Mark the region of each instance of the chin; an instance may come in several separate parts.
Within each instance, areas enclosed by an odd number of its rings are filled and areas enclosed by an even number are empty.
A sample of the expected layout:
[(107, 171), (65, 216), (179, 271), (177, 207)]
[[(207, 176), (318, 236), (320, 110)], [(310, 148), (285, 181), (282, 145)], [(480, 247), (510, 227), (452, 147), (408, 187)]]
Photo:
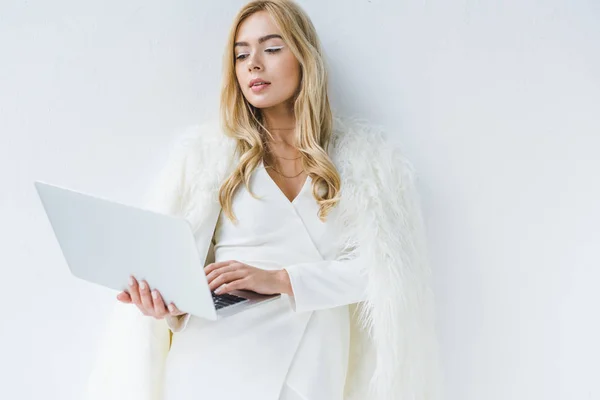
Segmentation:
[(281, 103), (283, 101), (276, 100), (274, 101), (270, 99), (250, 99), (246, 98), (250, 104), (256, 108), (261, 109), (269, 108), (277, 105)]

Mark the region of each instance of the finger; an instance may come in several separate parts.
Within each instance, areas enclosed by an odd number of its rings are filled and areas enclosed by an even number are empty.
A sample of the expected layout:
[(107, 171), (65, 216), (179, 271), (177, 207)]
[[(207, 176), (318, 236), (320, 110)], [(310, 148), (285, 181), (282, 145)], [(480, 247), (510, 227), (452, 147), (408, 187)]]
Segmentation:
[(240, 279), (246, 276), (245, 272), (242, 270), (234, 270), (236, 271), (229, 272), (222, 274), (215, 279), (213, 281), (209, 286), (210, 290), (213, 291), (217, 288), (223, 284), (232, 282), (232, 281)]
[(148, 312), (152, 312), (154, 307), (153, 308), (153, 303), (152, 298), (150, 294), (150, 290), (148, 285), (146, 281), (140, 281), (139, 288), (140, 288), (140, 292), (141, 302), (144, 309)]
[(220, 291), (216, 294), (223, 295), (221, 294), (226, 294), (236, 290), (252, 290), (249, 286), (249, 280), (246, 276), (246, 278), (239, 279), (226, 284), (226, 285), (222, 287)]
[(165, 315), (169, 313), (160, 294), (158, 290), (152, 290), (151, 294), (153, 302), (154, 308), (155, 317), (163, 318)]
[(175, 316), (177, 316), (185, 314), (185, 312), (183, 312), (176, 307), (174, 303), (171, 303), (168, 308), (169, 310), (170, 315)]
[(239, 269), (244, 264), (238, 263), (233, 263), (229, 265), (218, 269), (213, 271), (209, 274), (207, 276), (207, 280), (209, 284), (216, 278), (220, 275), (229, 272)]
[(129, 282), (129, 293), (131, 297), (132, 302), (139, 306), (141, 306), (141, 301), (139, 291), (139, 286), (137, 280), (132, 276), (131, 275)]
[(238, 262), (235, 260), (226, 260), (228, 261), (224, 261), (208, 264), (204, 269), (206, 275), (215, 270), (223, 267), (235, 262)]
[(132, 302), (131, 299), (131, 295), (130, 297), (129, 293), (123, 291), (117, 295), (117, 299), (122, 302), (128, 304)]
[(228, 272), (220, 275), (212, 281), (209, 285), (209, 290), (214, 291), (222, 285), (229, 283), (236, 280), (244, 278), (247, 274), (241, 270), (237, 270), (235, 271)]

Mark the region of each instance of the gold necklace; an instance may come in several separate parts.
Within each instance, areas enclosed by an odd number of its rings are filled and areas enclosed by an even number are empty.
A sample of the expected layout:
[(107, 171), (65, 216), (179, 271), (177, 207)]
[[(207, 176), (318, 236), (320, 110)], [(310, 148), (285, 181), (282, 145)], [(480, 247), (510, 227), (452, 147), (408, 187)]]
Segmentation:
[(269, 168), (273, 170), (278, 174), (284, 177), (289, 179), (298, 177), (300, 175), (304, 172), (305, 172), (303, 168), (297, 175), (292, 176), (288, 176), (279, 171), (275, 166), (269, 165), (265, 165), (263, 160), (263, 166), (264, 164), (265, 168)]
[(266, 166), (267, 168), (271, 168), (272, 169), (280, 175), (286, 178), (295, 178), (302, 174), (304, 171), (303, 169), (301, 172), (294, 176), (287, 176), (280, 172), (274, 167), (270, 166)]
[[(267, 165), (264, 167), (273, 169), (276, 173), (284, 177), (289, 179), (298, 177), (300, 175), (304, 172), (305, 172), (303, 168), (297, 175), (292, 176), (288, 176), (279, 171), (278, 169), (273, 166), (269, 165)], [(289, 160), (296, 160), (302, 157), (302, 155), (298, 156), (300, 157), (292, 158), (292, 159), (279, 156), (275, 155), (267, 142), (266, 144), (266, 148), (268, 153), (269, 153), (277, 158), (279, 158)]]
[(275, 157), (278, 158), (288, 160), (296, 160), (301, 158), (303, 156), (301, 155), (295, 158), (288, 158), (276, 155), (272, 150), (268, 144), (266, 147), (267, 151)]
[(294, 158), (287, 158), (275, 155), (275, 157), (282, 159), (289, 160), (296, 160), (301, 158), (303, 156), (301, 156)]

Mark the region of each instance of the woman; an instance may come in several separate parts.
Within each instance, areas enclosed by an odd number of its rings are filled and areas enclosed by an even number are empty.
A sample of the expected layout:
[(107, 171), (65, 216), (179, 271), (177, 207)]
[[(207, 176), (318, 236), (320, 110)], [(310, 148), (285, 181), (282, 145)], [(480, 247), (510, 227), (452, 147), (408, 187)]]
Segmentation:
[(118, 295), (119, 303), (102, 355), (104, 360), (92, 373), (87, 398), (186, 400), (218, 396), (231, 399), (282, 400), (402, 399), (427, 400), (437, 398), (437, 373), (432, 295), (428, 286), (429, 272), (424, 255), (419, 209), (414, 191), (412, 167), (375, 128), (353, 121), (332, 117), (327, 91), (327, 74), (317, 34), (305, 13), (293, 1), (252, 1), (237, 14), (230, 33), (224, 63), (220, 126), (205, 125), (191, 128), (172, 149), (169, 160), (147, 204), (153, 210), (187, 218), (195, 231), (214, 226), (212, 255), (204, 269), (211, 289), (220, 294), (243, 289), (265, 294), (281, 293), (279, 299), (215, 322), (188, 315), (173, 304), (165, 305), (153, 283), (131, 279), (129, 290)]

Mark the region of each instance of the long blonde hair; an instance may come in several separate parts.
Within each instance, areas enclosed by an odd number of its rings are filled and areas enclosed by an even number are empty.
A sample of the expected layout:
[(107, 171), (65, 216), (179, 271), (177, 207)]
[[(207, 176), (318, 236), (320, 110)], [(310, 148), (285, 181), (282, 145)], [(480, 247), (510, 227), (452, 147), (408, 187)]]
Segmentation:
[(327, 152), (332, 130), (332, 114), (327, 91), (328, 83), (328, 75), (320, 43), (315, 29), (309, 17), (297, 4), (289, 0), (260, 0), (248, 3), (237, 14), (230, 30), (223, 62), (223, 78), (220, 103), (221, 127), (226, 135), (236, 140), (236, 151), (240, 158), (240, 162), (222, 184), (219, 191), (219, 200), (225, 214), (232, 222), (238, 222), (232, 210), (232, 198), (237, 188), (243, 181), (252, 196), (256, 198), (255, 194), (250, 190), (249, 183), (252, 172), (256, 169), (265, 153), (264, 137), (260, 133), (270, 134), (266, 128), (260, 110), (251, 105), (244, 97), (236, 77), (235, 67), (234, 44), (239, 25), (249, 16), (259, 11), (267, 11), (281, 30), (281, 36), (301, 65), (301, 83), (294, 102), (294, 111), (296, 119), (296, 146), (301, 154), (302, 166), (313, 181), (312, 192), (319, 206), (319, 217), (323, 222), (329, 212), (339, 201), (341, 179)]

